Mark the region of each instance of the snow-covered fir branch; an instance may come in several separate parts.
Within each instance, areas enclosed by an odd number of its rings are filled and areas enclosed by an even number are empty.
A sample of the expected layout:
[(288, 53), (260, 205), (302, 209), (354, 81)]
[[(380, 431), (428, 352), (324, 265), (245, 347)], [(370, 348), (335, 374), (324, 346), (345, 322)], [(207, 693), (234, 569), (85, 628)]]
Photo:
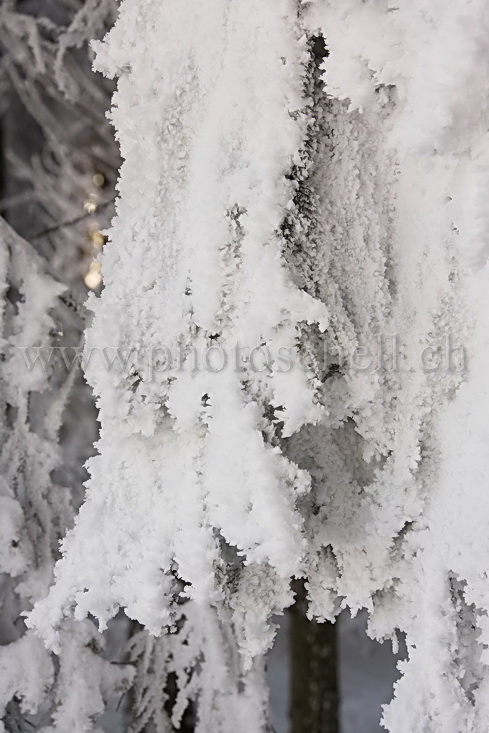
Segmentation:
[[(64, 539), (51, 582), (58, 541), (74, 515), (67, 494), (51, 480), (59, 459), (57, 438), (67, 385), (59, 385), (49, 410), (31, 410), (32, 399), (48, 401), (54, 377), (17, 381), (19, 351), (2, 363), (0, 372), (5, 399), (1, 467), (4, 541), (0, 553), (12, 623), (0, 655), (0, 667), (14, 670), (0, 693), (8, 726), (29, 724), (52, 731), (92, 730), (111, 692), (127, 690), (125, 725), (133, 733), (162, 733), (182, 726), (198, 733), (258, 733), (269, 729), (264, 664), (276, 632), (275, 619), (294, 603), (291, 581), (304, 580), (310, 617), (332, 622), (343, 608), (369, 611), (369, 633), (377, 640), (405, 638), (407, 652), (393, 701), (384, 711), (383, 724), (390, 733), (486, 733), (489, 721), (487, 697), (489, 511), (485, 488), (488, 460), (486, 367), (489, 355), (487, 315), (487, 238), (489, 13), (483, 0), (366, 0), (210, 0), (122, 0), (114, 26), (95, 48), (95, 68), (117, 83), (110, 114), (122, 157), (114, 219), (101, 258), (105, 289), (87, 302), (93, 318), (86, 331), (85, 372), (96, 396), (101, 427), (83, 505)], [(106, 3), (84, 2), (51, 48), (51, 24), (1, 13), (12, 44), (10, 80), (55, 144), (65, 135), (48, 104), (33, 95), (41, 77), (72, 98), (80, 75), (62, 74), (66, 53), (99, 33), (108, 16)], [(3, 230), (5, 342), (7, 348), (51, 342), (54, 303), (62, 291), (8, 229)], [(130, 666), (109, 664), (102, 653), (102, 631), (123, 610), (130, 621), (119, 643)], [(55, 168), (78, 184), (80, 167), (73, 163), (71, 135)], [(126, 354), (122, 370), (91, 357), (105, 348)], [(107, 95), (88, 82), (98, 114)], [(77, 678), (85, 693), (74, 693), (69, 680), (82, 659)]]
[[(97, 653), (103, 641), (92, 622), (66, 622), (60, 636), (60, 650), (56, 661), (31, 631), (26, 631), (23, 616), (37, 600), (44, 597), (52, 580), (53, 565), (58, 554), (58, 543), (72, 520), (73, 511), (68, 490), (56, 484), (52, 477), (62, 460), (58, 437), (72, 382), (72, 375), (60, 383), (56, 375), (38, 367), (26, 371), (24, 360), (25, 345), (51, 343), (56, 338), (62, 307), (60, 300), (64, 288), (44, 273), (43, 261), (0, 219), (0, 243), (2, 279), (2, 359), (0, 371), (2, 402), (1, 417), (2, 449), (0, 455), (0, 490), (2, 543), (0, 553), (2, 613), (0, 661), (0, 713), (7, 732), (36, 729), (60, 733), (70, 730), (93, 730), (92, 721), (104, 711), (104, 704), (111, 694), (122, 691), (132, 677), (132, 668), (113, 667)], [(76, 689), (72, 684), (74, 674), (77, 679)]]

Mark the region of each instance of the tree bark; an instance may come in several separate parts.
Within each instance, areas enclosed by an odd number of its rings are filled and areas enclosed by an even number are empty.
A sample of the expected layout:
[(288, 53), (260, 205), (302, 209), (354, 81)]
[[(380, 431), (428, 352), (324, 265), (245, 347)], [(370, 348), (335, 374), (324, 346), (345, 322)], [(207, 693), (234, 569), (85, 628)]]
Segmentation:
[(328, 622), (322, 623), (308, 620), (306, 616), (307, 603), (304, 583), (295, 583), (296, 602), (291, 611), (290, 639), (291, 643), (291, 711), (292, 733), (338, 733), (338, 695), (336, 641), (336, 630), (334, 624)]

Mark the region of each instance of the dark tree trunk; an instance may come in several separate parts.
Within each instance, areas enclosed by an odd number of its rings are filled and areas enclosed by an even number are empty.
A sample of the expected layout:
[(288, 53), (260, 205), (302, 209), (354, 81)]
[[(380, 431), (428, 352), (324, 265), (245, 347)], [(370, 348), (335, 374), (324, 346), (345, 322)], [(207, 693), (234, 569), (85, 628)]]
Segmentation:
[(334, 624), (328, 622), (322, 623), (308, 620), (306, 616), (306, 595), (303, 583), (297, 583), (294, 588), (297, 595), (295, 604), (290, 611), (291, 619), (290, 631), (291, 651), (291, 709), (292, 733), (338, 733), (338, 694), (337, 675), (336, 630)]

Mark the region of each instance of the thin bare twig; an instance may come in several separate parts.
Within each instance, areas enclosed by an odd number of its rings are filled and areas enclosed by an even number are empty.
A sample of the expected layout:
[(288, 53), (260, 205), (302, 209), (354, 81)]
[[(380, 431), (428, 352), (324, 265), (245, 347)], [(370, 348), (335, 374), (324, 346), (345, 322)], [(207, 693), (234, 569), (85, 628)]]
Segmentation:
[[(95, 212), (87, 212), (69, 220), (52, 226), (41, 231), (30, 237), (31, 242), (48, 235), (64, 228), (72, 226), (84, 220), (93, 216)], [(97, 204), (97, 211), (105, 208), (116, 201), (116, 195), (110, 199), (100, 204)]]

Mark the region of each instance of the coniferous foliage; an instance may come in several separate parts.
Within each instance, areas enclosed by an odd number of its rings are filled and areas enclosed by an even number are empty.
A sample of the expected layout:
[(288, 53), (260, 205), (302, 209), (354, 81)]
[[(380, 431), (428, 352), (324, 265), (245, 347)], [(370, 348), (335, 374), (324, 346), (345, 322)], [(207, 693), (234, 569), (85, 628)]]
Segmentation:
[[(6, 730), (96, 730), (111, 694), (123, 695), (118, 725), (133, 733), (194, 730), (198, 733), (257, 733), (268, 730), (265, 660), (276, 633), (275, 619), (292, 605), (300, 587), (299, 626), (333, 623), (341, 609), (368, 610), (370, 635), (380, 640), (405, 636), (408, 655), (383, 723), (391, 733), (487, 733), (487, 702), (487, 462), (487, 222), (488, 140), (486, 127), (489, 15), (484, 2), (321, 0), (310, 2), (124, 0), (119, 4), (72, 0), (39, 15), (28, 3), (5, 3), (0, 16), (4, 33), (4, 79), (37, 124), (42, 155), (32, 161), (10, 151), (10, 166), (31, 178), (39, 212), (39, 230), (31, 237), (42, 258), (5, 226), (2, 231), (5, 354), (0, 372), (3, 395), (2, 496), (4, 635), (0, 695)], [(60, 435), (75, 377), (62, 380), (51, 368), (20, 370), (21, 347), (56, 345), (61, 322), (78, 334), (80, 306), (62, 288), (78, 288), (88, 257), (70, 245), (88, 226), (86, 216), (112, 214), (115, 170), (119, 167), (114, 137), (122, 155), (113, 220), (101, 258), (105, 288), (89, 298), (83, 367), (96, 398), (101, 428), (83, 504), (74, 520), (77, 497), (57, 480), (66, 457)], [(333, 726), (322, 688), (300, 720), (310, 731)], [(93, 45), (98, 78), (89, 70), (87, 42), (112, 26), (104, 40)], [(114, 134), (104, 117), (112, 84), (116, 84), (110, 113)], [(108, 366), (105, 349), (115, 349), (116, 360)], [(75, 673), (83, 695), (68, 683)]]

